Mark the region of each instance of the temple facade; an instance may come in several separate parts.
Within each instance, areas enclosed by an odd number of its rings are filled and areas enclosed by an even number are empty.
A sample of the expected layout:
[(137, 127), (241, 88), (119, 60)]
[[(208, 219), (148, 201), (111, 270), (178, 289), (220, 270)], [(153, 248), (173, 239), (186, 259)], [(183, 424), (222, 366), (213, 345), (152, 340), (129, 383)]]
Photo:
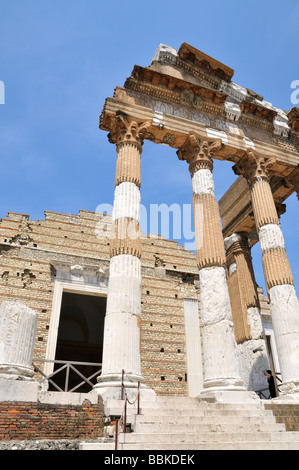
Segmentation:
[[(233, 82), (233, 70), (184, 42), (178, 51), (164, 44), (159, 46), (149, 67), (136, 66), (123, 86), (115, 88), (113, 97), (107, 98), (100, 119), (100, 129), (108, 133), (109, 145), (115, 145), (116, 163), (114, 203), (112, 216), (81, 210), (77, 216), (46, 211), (44, 220), (32, 221), (28, 215), (9, 213), (0, 223), (0, 298), (1, 302), (19, 301), (37, 314), (33, 357), (43, 361), (42, 370), (46, 376), (54, 371), (54, 360), (82, 362), (91, 373), (101, 363), (101, 370), (93, 384), (93, 391), (105, 399), (119, 399), (123, 384), (132, 396), (139, 392), (150, 401), (157, 395), (169, 395), (210, 398), (235, 402), (255, 400), (260, 390), (267, 389), (265, 370), (270, 369), (279, 376), (279, 395), (297, 399), (299, 392), (299, 305), (279, 218), (285, 209), (284, 202), (293, 192), (299, 192), (299, 109), (293, 107), (288, 113), (263, 100), (262, 96)], [(140, 228), (140, 205), (142, 150), (146, 140), (172, 147), (184, 170), (190, 172), (196, 248), (195, 253), (161, 236), (144, 235)], [(215, 197), (213, 163), (215, 159), (230, 162), (238, 179), (218, 202)], [(256, 285), (250, 250), (256, 243), (260, 244), (267, 293)], [(14, 358), (2, 354), (0, 378), (10, 373), (6, 364), (14, 364)]]

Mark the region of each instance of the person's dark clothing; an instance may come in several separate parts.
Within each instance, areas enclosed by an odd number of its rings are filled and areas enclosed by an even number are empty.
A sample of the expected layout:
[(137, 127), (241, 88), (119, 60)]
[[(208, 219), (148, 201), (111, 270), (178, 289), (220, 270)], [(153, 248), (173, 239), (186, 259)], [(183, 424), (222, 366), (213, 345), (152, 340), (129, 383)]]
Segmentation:
[(276, 396), (276, 391), (274, 381), (274, 379), (272, 375), (267, 379), (268, 381), (268, 383), (270, 395), (271, 398), (275, 398)]

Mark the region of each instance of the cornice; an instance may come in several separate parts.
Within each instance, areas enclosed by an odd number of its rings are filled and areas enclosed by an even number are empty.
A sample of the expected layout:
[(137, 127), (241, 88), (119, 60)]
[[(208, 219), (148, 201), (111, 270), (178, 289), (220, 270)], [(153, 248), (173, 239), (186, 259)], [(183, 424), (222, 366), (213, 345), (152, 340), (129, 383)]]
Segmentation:
[[(220, 88), (223, 84), (224, 80), (223, 80), (214, 74), (211, 74), (211, 70), (209, 70), (198, 67), (195, 66), (194, 62), (181, 58), (178, 52), (174, 48), (167, 46), (163, 44), (160, 44), (155, 53), (151, 63), (151, 67), (154, 67), (156, 63), (164, 65), (169, 65), (182, 72), (187, 74), (200, 82), (205, 84), (215, 89)], [(205, 55), (206, 59), (209, 56)]]
[(184, 42), (180, 47), (178, 51), (178, 56), (185, 61), (190, 62), (194, 68), (199, 69), (205, 69), (209, 75), (215, 76), (219, 78), (229, 82), (232, 78), (234, 74), (234, 70), (213, 58)]
[[(203, 99), (205, 98), (217, 103), (222, 103), (226, 100), (227, 95), (218, 91), (215, 87), (187, 81), (169, 74), (163, 73), (151, 68), (147, 68), (135, 65), (131, 75), (126, 81), (123, 88), (131, 89), (134, 84), (130, 83), (135, 80), (135, 88), (138, 82), (140, 87), (145, 86), (145, 90), (150, 88), (146, 87), (146, 85), (159, 86), (159, 93), (166, 96), (173, 96), (174, 101), (181, 102), (180, 94), (187, 90), (191, 91)], [(168, 92), (173, 91), (173, 95)]]

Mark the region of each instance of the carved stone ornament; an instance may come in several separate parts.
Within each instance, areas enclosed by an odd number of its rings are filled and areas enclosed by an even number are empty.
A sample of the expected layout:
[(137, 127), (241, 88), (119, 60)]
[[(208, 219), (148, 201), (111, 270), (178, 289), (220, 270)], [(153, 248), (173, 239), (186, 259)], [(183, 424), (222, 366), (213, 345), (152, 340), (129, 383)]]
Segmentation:
[(241, 159), (233, 168), (234, 173), (238, 175), (242, 175), (250, 184), (257, 179), (262, 179), (269, 180), (269, 170), (276, 160), (276, 157), (266, 157), (257, 153), (251, 149), (248, 149), (247, 151)]
[(144, 137), (144, 133), (147, 132), (151, 124), (149, 121), (144, 123), (144, 122), (139, 123), (136, 121), (131, 119), (127, 116), (122, 113), (116, 113), (116, 120), (114, 128), (108, 135), (108, 139), (110, 143), (116, 143), (117, 148), (123, 144), (130, 143), (137, 146), (141, 153)]
[(195, 95), (191, 90), (183, 90), (181, 93), (180, 98), (181, 104), (188, 106), (197, 107), (195, 108), (201, 109), (203, 105), (203, 101), (201, 97), (199, 95)]
[(60, 281), (64, 281), (80, 283), (85, 284), (105, 286), (108, 284), (108, 272), (106, 272), (101, 268), (97, 266), (88, 266), (90, 265), (83, 266), (78, 264), (74, 265), (66, 264), (58, 262), (53, 262), (52, 265), (55, 271), (55, 276), (56, 280)]
[(201, 140), (194, 132), (190, 132), (185, 142), (181, 148), (177, 152), (178, 158), (181, 160), (186, 160), (189, 165), (189, 170), (192, 177), (196, 171), (200, 169), (208, 169), (213, 170), (213, 163), (212, 158), (215, 152), (220, 150), (222, 147), (222, 142), (220, 139), (210, 142), (206, 140)]

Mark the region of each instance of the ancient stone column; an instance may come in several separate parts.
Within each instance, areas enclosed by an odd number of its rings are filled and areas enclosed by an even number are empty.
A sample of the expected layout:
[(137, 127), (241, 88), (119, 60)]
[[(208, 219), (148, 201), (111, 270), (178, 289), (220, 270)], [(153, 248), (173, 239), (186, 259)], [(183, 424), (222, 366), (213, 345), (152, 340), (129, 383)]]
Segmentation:
[(140, 326), (141, 304), (141, 244), (139, 226), (141, 171), (140, 157), (142, 152), (143, 134), (147, 127), (144, 123), (138, 123), (119, 114), (114, 130), (109, 135), (110, 142), (116, 143), (117, 157), (113, 214), (113, 232), (111, 242), (111, 257), (105, 322), (102, 367), (102, 373), (95, 388), (102, 393), (104, 387), (109, 389), (110, 397), (120, 398), (119, 393), (122, 381), (122, 371), (124, 371), (124, 379), (126, 387), (136, 388), (138, 381), (142, 382), (140, 354)]
[(234, 168), (235, 173), (243, 175), (247, 180), (249, 184), (255, 221), (262, 252), (262, 260), (267, 289), (270, 300), (270, 307), (283, 384), (282, 389), (286, 392), (299, 392), (299, 304), (295, 289), (291, 270), (277, 213), (269, 181), (269, 169), (274, 162), (274, 158), (267, 158), (250, 149)]
[(0, 377), (11, 378), (18, 380), (25, 380), (32, 379), (34, 373), (32, 365), (32, 360), (37, 321), (37, 313), (32, 310), (20, 302), (9, 302), (5, 301), (0, 306)]
[(34, 378), (34, 370), (32, 366), (32, 361), (36, 330), (38, 316), (37, 313), (22, 303), (17, 301), (10, 302), (6, 301), (0, 304), (0, 401), (35, 401), (37, 398), (38, 384)]
[(204, 371), (204, 392), (216, 393), (230, 391), (245, 390), (243, 382), (240, 378), (229, 295), (228, 290), (226, 272), (226, 260), (218, 205), (214, 193), (213, 168), (212, 155), (222, 146), (221, 141), (210, 142), (199, 139), (194, 133), (190, 133), (183, 147), (178, 150), (178, 157), (182, 160), (187, 160), (192, 180), (194, 220), (197, 264), (199, 270), (200, 290), (200, 310), (203, 329), (202, 333), (203, 341)]
[(267, 383), (265, 378), (264, 371), (269, 368), (263, 329), (260, 312), (260, 305), (252, 262), (251, 249), (247, 233), (243, 232), (233, 234), (225, 239), (224, 243), (226, 251), (228, 274), (228, 285), (232, 309), (234, 328), (240, 367), (241, 376), (248, 390), (258, 391), (266, 387)]

